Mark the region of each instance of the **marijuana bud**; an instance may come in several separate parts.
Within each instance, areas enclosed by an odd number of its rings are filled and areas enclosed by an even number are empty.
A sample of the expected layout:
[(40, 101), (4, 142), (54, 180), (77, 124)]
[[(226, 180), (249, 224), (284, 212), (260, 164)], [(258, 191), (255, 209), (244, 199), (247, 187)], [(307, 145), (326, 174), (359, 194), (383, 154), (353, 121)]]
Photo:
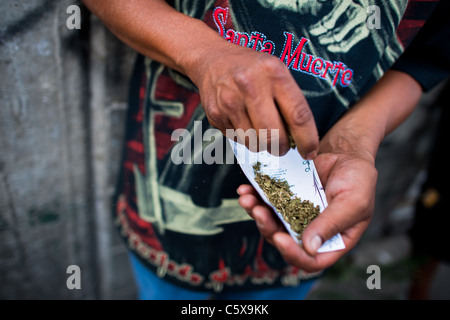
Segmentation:
[(289, 145), (291, 149), (295, 149), (296, 146), (293, 138), (291, 134), (289, 134), (288, 137), (289, 141)]
[(312, 220), (317, 217), (320, 212), (320, 207), (308, 200), (303, 200), (303, 201), (292, 192), (287, 181), (271, 177), (269, 175), (261, 173), (261, 163), (258, 162), (253, 165), (253, 169), (255, 176), (255, 180), (263, 191), (270, 202), (282, 216), (285, 221), (289, 224), (292, 230), (298, 234), (298, 239), (300, 240), (303, 232)]

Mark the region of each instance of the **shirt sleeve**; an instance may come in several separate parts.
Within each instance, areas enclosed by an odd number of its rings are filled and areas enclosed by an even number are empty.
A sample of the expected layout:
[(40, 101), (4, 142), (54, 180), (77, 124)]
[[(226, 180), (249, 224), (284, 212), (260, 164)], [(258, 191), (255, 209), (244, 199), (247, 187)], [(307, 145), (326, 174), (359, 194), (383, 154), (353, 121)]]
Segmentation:
[(430, 90), (450, 75), (450, 19), (447, 18), (450, 14), (450, 0), (440, 0), (430, 17), (408, 47), (390, 69), (401, 71), (406, 73), (413, 77), (422, 87), (425, 92)]

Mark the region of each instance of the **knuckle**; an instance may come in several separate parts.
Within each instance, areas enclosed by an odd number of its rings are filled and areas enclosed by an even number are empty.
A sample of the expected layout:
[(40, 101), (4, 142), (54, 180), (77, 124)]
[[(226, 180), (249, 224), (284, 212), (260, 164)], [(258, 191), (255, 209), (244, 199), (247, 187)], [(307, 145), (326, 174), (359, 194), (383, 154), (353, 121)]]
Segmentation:
[(237, 94), (237, 93), (232, 90), (228, 89), (224, 89), (226, 90), (221, 90), (218, 94), (218, 104), (227, 110), (231, 111), (236, 110), (239, 106), (239, 100)]
[(302, 102), (300, 102), (293, 108), (291, 122), (292, 120), (293, 125), (300, 126), (304, 125), (310, 122), (313, 118), (312, 113), (308, 106)]
[(329, 222), (328, 228), (327, 232), (328, 231), (326, 235), (324, 235), (326, 239), (323, 240), (325, 241), (329, 239), (338, 233), (342, 231), (341, 228), (340, 223), (337, 221), (333, 219), (330, 221)]
[(214, 107), (209, 107), (211, 108), (205, 108), (205, 113), (209, 123), (210, 123), (212, 127), (219, 128), (221, 127), (222, 119), (222, 114), (219, 109)]
[(256, 92), (256, 88), (255, 84), (257, 79), (257, 77), (255, 77), (254, 72), (249, 68), (248, 68), (235, 73), (233, 77), (233, 79), (238, 89), (239, 90), (243, 92), (248, 96), (254, 95)]
[(338, 233), (342, 231), (341, 228), (340, 224), (337, 219), (333, 216), (327, 214), (327, 215), (320, 216), (316, 218), (318, 224), (320, 219), (323, 226), (322, 232), (320, 236), (321, 237), (323, 241), (325, 241), (329, 239)]
[(242, 69), (237, 71), (233, 74), (233, 78), (236, 84), (240, 86), (246, 87), (251, 85), (252, 80), (252, 76), (250, 71), (248, 70), (250, 69)]
[(285, 66), (280, 60), (273, 57), (264, 55), (260, 57), (259, 61), (261, 68), (268, 72), (270, 74), (274, 75), (278, 75), (283, 72), (287, 70)]

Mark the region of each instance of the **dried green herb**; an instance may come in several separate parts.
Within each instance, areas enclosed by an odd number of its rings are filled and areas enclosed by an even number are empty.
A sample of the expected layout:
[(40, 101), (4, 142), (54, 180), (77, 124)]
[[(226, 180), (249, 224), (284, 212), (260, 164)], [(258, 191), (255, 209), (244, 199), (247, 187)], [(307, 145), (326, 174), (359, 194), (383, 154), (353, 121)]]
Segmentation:
[(293, 149), (295, 149), (296, 146), (293, 138), (291, 134), (288, 135), (288, 136), (290, 148)]
[(298, 234), (298, 239), (300, 240), (303, 232), (312, 220), (317, 217), (320, 212), (319, 205), (315, 206), (310, 200), (302, 200), (293, 194), (287, 181), (271, 177), (269, 175), (261, 173), (261, 163), (257, 162), (253, 166), (255, 176), (255, 180), (263, 191), (270, 202), (282, 216), (285, 221), (291, 226), (292, 230)]

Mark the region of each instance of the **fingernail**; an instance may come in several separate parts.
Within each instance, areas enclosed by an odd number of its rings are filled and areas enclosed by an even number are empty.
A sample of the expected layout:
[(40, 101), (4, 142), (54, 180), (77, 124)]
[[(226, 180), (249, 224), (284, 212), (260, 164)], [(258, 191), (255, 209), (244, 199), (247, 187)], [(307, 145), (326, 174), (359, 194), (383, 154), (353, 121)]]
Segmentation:
[(242, 195), (243, 191), (243, 189), (242, 191), (243, 187), (241, 184), (236, 190), (236, 191), (238, 195)]
[(316, 235), (310, 240), (309, 245), (310, 243), (310, 247), (315, 254), (319, 248), (320, 248), (322, 244), (322, 240), (320, 236)]

